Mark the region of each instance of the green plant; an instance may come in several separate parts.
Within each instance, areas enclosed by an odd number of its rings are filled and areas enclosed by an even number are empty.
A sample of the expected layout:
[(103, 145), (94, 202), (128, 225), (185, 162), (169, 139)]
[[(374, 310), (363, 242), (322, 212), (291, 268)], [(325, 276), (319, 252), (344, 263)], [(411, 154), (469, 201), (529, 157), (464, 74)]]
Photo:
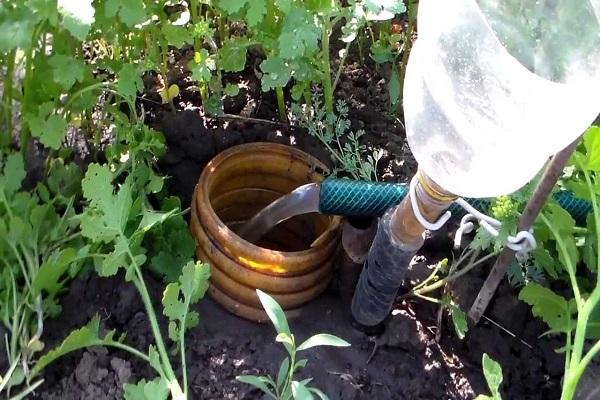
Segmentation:
[[(291, 89), (291, 97), (295, 102), (303, 98), (308, 105), (311, 99), (311, 84), (316, 83), (322, 85), (325, 111), (332, 115), (334, 111), (334, 98), (333, 94), (351, 42), (355, 39), (357, 31), (369, 20), (391, 19), (396, 12), (404, 12), (402, 0), (396, 0), (391, 3), (373, 0), (353, 1), (346, 5), (336, 0), (312, 0), (308, 1), (292, 0), (282, 1), (270, 0), (244, 1), (222, 0), (218, 3), (220, 8), (230, 20), (242, 18), (248, 28), (248, 35), (231, 39), (225, 42), (219, 50), (219, 67), (228, 72), (241, 71), (245, 66), (247, 47), (258, 45), (265, 55), (265, 59), (260, 63), (262, 91), (275, 90), (280, 119), (287, 120), (283, 90), (293, 78), (294, 84)], [(334, 77), (331, 70), (331, 39), (334, 29), (342, 20), (346, 20), (343, 41), (347, 43), (346, 48), (342, 51), (337, 73)]]
[[(402, 0), (387, 1), (369, 0), (350, 1), (352, 13), (350, 18), (346, 18), (346, 23), (342, 28), (342, 41), (350, 43), (366, 28), (371, 35), (370, 56), (377, 65), (390, 64), (391, 68), (388, 84), (388, 91), (391, 109), (397, 108), (401, 102), (402, 91), (405, 69), (412, 44), (412, 37), (416, 20), (416, 13), (417, 3), (413, 0), (408, 1), (406, 5)], [(405, 27), (397, 23), (392, 24), (392, 19), (396, 16), (406, 12), (408, 16), (408, 21)], [(377, 39), (374, 32), (375, 28), (379, 28)]]
[(149, 362), (158, 374), (157, 378), (148, 382), (144, 381), (125, 387), (125, 398), (134, 399), (151, 389), (155, 399), (165, 399), (170, 391), (173, 398), (186, 399), (188, 393), (184, 338), (185, 331), (198, 324), (198, 314), (188, 308), (203, 296), (208, 286), (209, 265), (189, 261), (182, 269), (177, 282), (169, 283), (162, 296), (163, 312), (169, 319), (169, 336), (181, 349), (182, 382), (178, 381), (174, 371), (142, 273), (142, 267), (147, 262), (146, 250), (142, 245), (144, 236), (156, 226), (161, 224), (174, 214), (174, 210), (163, 212), (155, 212), (148, 206), (146, 189), (151, 178), (145, 173), (137, 173), (136, 168), (146, 169), (145, 164), (134, 159), (129, 168), (128, 175), (115, 192), (114, 184), (119, 178), (108, 165), (91, 164), (82, 183), (83, 194), (89, 205), (80, 217), (81, 233), (88, 241), (95, 254), (94, 258), (96, 271), (102, 276), (113, 276), (121, 269), (125, 269), (125, 279), (133, 283), (142, 298), (156, 343), (144, 353), (123, 343), (123, 338), (114, 339), (114, 331), (100, 337), (97, 320), (70, 334), (59, 347), (47, 353), (38, 360), (32, 372), (33, 377), (48, 364), (64, 354), (87, 346), (102, 345), (117, 347)]
[(475, 400), (501, 400), (502, 398), (499, 391), (503, 378), (502, 369), (499, 363), (494, 360), (484, 353), (482, 357), (482, 366), (485, 379), (490, 390), (491, 396), (485, 395), (478, 395)]
[[(577, 384), (587, 366), (600, 349), (600, 316), (598, 304), (600, 303), (600, 280), (598, 276), (599, 254), (597, 250), (600, 242), (600, 232), (597, 228), (600, 223), (600, 209), (598, 205), (599, 192), (597, 182), (600, 168), (600, 127), (591, 127), (584, 137), (583, 145), (574, 153), (571, 177), (564, 185), (575, 191), (577, 195), (590, 200), (594, 209), (588, 220), (588, 229), (583, 232), (576, 228), (574, 220), (561, 208), (556, 204), (550, 204), (542, 211), (540, 218), (549, 236), (553, 238), (556, 245), (557, 257), (559, 265), (556, 270), (567, 275), (565, 279), (570, 286), (573, 297), (568, 299), (537, 283), (530, 283), (521, 290), (519, 298), (531, 305), (533, 314), (543, 319), (550, 328), (549, 334), (565, 334), (567, 343), (563, 349), (565, 356), (565, 371), (563, 388), (561, 398), (565, 400), (573, 398)], [(581, 275), (577, 267), (578, 261), (584, 261), (587, 273)], [(583, 348), (587, 338), (595, 341), (587, 351)]]
[(298, 105), (293, 105), (293, 111), (303, 127), (307, 129), (309, 134), (319, 140), (327, 149), (336, 163), (334, 174), (346, 174), (355, 179), (372, 180), (377, 182), (377, 164), (383, 154), (383, 150), (375, 151), (368, 155), (366, 145), (360, 143), (360, 139), (364, 134), (364, 130), (350, 131), (350, 122), (348, 118), (349, 109), (343, 100), (338, 100), (336, 104), (337, 115), (328, 113), (321, 103), (321, 98), (315, 94), (312, 101), (312, 108), (303, 111)]
[(259, 299), (269, 318), (277, 331), (276, 341), (282, 343), (288, 353), (287, 357), (281, 363), (276, 379), (269, 376), (260, 376), (246, 375), (235, 377), (240, 381), (254, 386), (276, 400), (301, 399), (312, 399), (314, 394), (323, 400), (328, 398), (323, 392), (316, 388), (308, 386), (312, 378), (305, 379), (300, 381), (296, 380), (295, 375), (298, 371), (305, 367), (307, 363), (306, 359), (297, 359), (298, 353), (317, 346), (327, 346), (342, 347), (351, 346), (348, 342), (329, 334), (318, 334), (309, 338), (297, 347), (295, 337), (291, 332), (283, 310), (273, 298), (260, 290), (256, 290)]
[[(44, 331), (44, 321), (47, 316), (57, 316), (61, 310), (57, 297), (64, 291), (67, 282), (78, 273), (82, 260), (88, 257), (87, 250), (83, 245), (74, 216), (74, 203), (79, 193), (72, 181), (78, 179), (77, 168), (57, 160), (52, 164), (46, 184), (40, 182), (34, 192), (20, 191), (22, 182), (26, 175), (22, 155), (18, 153), (6, 154), (0, 150), (0, 322), (9, 330), (4, 339), (9, 369), (0, 379), (0, 392), (17, 387), (30, 378), (29, 365), (43, 348), (42, 335)], [(23, 390), (25, 395), (40, 384), (39, 379)]]

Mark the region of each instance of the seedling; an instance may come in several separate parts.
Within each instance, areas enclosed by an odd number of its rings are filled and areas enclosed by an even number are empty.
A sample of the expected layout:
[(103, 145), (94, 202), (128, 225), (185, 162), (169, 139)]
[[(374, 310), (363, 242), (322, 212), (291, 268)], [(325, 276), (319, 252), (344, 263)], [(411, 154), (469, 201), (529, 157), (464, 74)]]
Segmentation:
[(499, 363), (494, 360), (488, 356), (485, 352), (482, 357), (482, 365), (484, 376), (491, 394), (492, 395), (478, 395), (475, 400), (502, 400), (499, 389), (503, 379), (502, 369)]
[(321, 390), (309, 386), (312, 378), (298, 381), (294, 375), (307, 365), (307, 359), (296, 360), (298, 353), (317, 346), (347, 347), (351, 344), (331, 334), (316, 334), (297, 346), (294, 336), (291, 332), (285, 314), (279, 304), (270, 296), (260, 290), (256, 290), (259, 300), (277, 332), (276, 341), (282, 343), (288, 353), (288, 357), (284, 359), (280, 365), (276, 380), (269, 376), (242, 375), (236, 377), (237, 380), (254, 386), (276, 400), (303, 399), (313, 399), (315, 395), (322, 399), (329, 399)]

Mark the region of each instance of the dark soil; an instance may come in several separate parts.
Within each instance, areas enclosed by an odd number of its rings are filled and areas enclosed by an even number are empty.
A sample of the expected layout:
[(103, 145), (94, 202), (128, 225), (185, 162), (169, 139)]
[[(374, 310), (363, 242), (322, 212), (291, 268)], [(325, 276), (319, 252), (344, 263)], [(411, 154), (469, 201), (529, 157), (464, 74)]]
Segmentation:
[[(387, 323), (385, 332), (379, 337), (369, 337), (354, 329), (347, 318), (347, 307), (332, 290), (303, 308), (301, 315), (290, 323), (292, 330), (300, 341), (315, 333), (326, 332), (336, 334), (352, 343), (350, 349), (320, 348), (306, 353), (309, 363), (302, 376), (315, 378), (314, 383), (334, 399), (469, 399), (487, 391), (479, 363), (484, 350), (503, 365), (505, 380), (501, 391), (508, 399), (551, 399), (559, 397), (559, 382), (562, 371), (562, 358), (552, 351), (561, 345), (558, 340), (537, 339), (544, 326), (531, 319), (528, 308), (516, 300), (506, 286), (492, 307), (491, 318), (520, 338), (513, 337), (497, 326), (486, 322), (471, 330), (463, 341), (459, 340), (447, 320), (442, 325), (442, 339), (439, 344), (435, 342), (437, 308), (427, 303), (399, 304)], [(233, 316), (209, 299), (203, 299), (196, 308), (201, 317), (200, 326), (190, 331), (186, 340), (188, 351), (188, 368), (192, 398), (207, 399), (254, 399), (262, 396), (234, 379), (240, 374), (275, 374), (285, 351), (275, 342), (273, 326), (252, 323)], [(139, 349), (147, 349), (152, 342), (152, 335), (140, 300), (134, 287), (124, 281), (124, 277), (102, 278), (92, 273), (74, 280), (62, 301), (63, 313), (59, 319), (47, 321), (45, 343), (52, 345), (64, 338), (70, 331), (84, 324), (96, 314), (100, 315), (103, 327), (127, 333), (127, 342)], [(70, 355), (49, 366), (44, 374), (45, 382), (35, 398), (46, 399), (122, 399), (122, 384), (152, 377), (150, 367), (127, 354), (113, 349), (94, 348)], [(460, 298), (473, 297), (482, 281), (479, 273), (461, 281), (456, 294)], [(148, 274), (147, 279), (150, 292), (158, 307), (163, 286)], [(421, 260), (421, 269), (436, 260)]]
[[(488, 319), (470, 330), (464, 340), (459, 341), (446, 315), (441, 325), (437, 324), (438, 307), (430, 303), (414, 302), (398, 304), (380, 337), (370, 337), (352, 327), (348, 317), (348, 304), (343, 304), (334, 288), (303, 308), (300, 316), (291, 322), (291, 327), (299, 341), (320, 332), (333, 333), (353, 343), (350, 348), (320, 348), (307, 351), (308, 365), (301, 375), (314, 378), (314, 384), (334, 399), (469, 399), (488, 391), (479, 365), (484, 350), (504, 368), (503, 396), (508, 399), (553, 399), (559, 397), (563, 360), (554, 350), (562, 345), (558, 339), (537, 337), (545, 330), (542, 323), (532, 319), (529, 308), (516, 299), (514, 289), (504, 284), (488, 312)], [(266, 141), (293, 144), (327, 162), (331, 161), (318, 142), (301, 130), (283, 125), (234, 120), (204, 118), (199, 111), (199, 100), (184, 73), (174, 73), (169, 82), (179, 84), (181, 91), (178, 107), (187, 111), (173, 113), (155, 103), (151, 94), (146, 95), (149, 124), (165, 133), (168, 152), (159, 162), (159, 168), (170, 177), (167, 183), (171, 193), (181, 197), (184, 206), (189, 204), (194, 187), (203, 167), (214, 155), (228, 147), (245, 142)], [(191, 399), (259, 399), (262, 393), (234, 380), (240, 374), (276, 374), (285, 350), (276, 341), (272, 326), (253, 323), (234, 317), (207, 297), (195, 307), (200, 315), (200, 326), (191, 330), (186, 338)], [(44, 341), (48, 349), (57, 344), (72, 330), (86, 324), (95, 313), (100, 315), (103, 328), (127, 333), (127, 342), (144, 352), (152, 342), (151, 330), (136, 289), (121, 276), (106, 279), (90, 273), (73, 280), (62, 302), (63, 312), (58, 319), (46, 321)], [(384, 149), (385, 155), (379, 166), (380, 175), (391, 181), (405, 181), (415, 172), (415, 163), (410, 155), (401, 121), (389, 113), (384, 78), (374, 69), (350, 62), (342, 74), (336, 97), (348, 100), (353, 129), (366, 129), (365, 141), (370, 147)], [(123, 395), (123, 384), (154, 377), (149, 366), (127, 354), (113, 349), (94, 348), (76, 352), (49, 366), (44, 373), (45, 382), (34, 397), (41, 399), (120, 399)], [(253, 69), (227, 79), (249, 83), (237, 98), (226, 102), (226, 112), (270, 120), (276, 119), (275, 99), (271, 94), (261, 95)], [(412, 269), (408, 280), (423, 278), (438, 260), (449, 255), (450, 243), (442, 233), (430, 239)], [(486, 272), (485, 268), (467, 275), (455, 284), (453, 295), (466, 311), (482, 284)], [(145, 277), (158, 310), (163, 285), (149, 274)], [(435, 339), (438, 329), (442, 329), (439, 344)]]
[[(345, 349), (321, 348), (308, 353), (309, 364), (303, 374), (315, 378), (315, 384), (335, 399), (469, 399), (487, 391), (479, 365), (484, 350), (504, 366), (505, 377), (503, 392), (508, 399), (558, 399), (563, 360), (552, 350), (561, 346), (559, 340), (537, 339), (544, 326), (531, 318), (529, 308), (517, 300), (513, 289), (505, 285), (491, 308), (490, 317), (510, 333), (487, 321), (472, 329), (464, 340), (460, 341), (445, 318), (440, 343), (435, 342), (437, 307), (422, 303), (400, 304), (380, 337), (370, 337), (354, 329), (348, 319), (347, 307), (333, 289), (305, 307), (301, 315), (290, 324), (300, 341), (314, 333), (327, 332), (339, 335), (353, 344)], [(205, 298), (197, 307), (201, 317), (200, 326), (190, 332), (187, 340), (191, 398), (212, 399), (259, 399), (262, 394), (234, 380), (238, 374), (275, 374), (285, 351), (274, 340), (274, 329), (269, 325), (261, 325), (246, 321), (229, 314), (211, 300)], [(46, 322), (45, 341), (49, 347), (56, 344), (72, 330), (84, 324), (97, 313), (101, 316), (103, 327), (127, 333), (127, 342), (142, 350), (152, 344), (152, 337), (142, 304), (134, 287), (124, 282), (124, 276), (106, 279), (92, 273), (74, 280), (62, 302), (63, 312), (59, 319)], [(265, 140), (289, 142), (290, 136), (252, 126), (237, 125), (226, 129), (205, 127), (204, 120), (191, 110), (175, 114), (166, 113), (158, 126), (165, 134), (170, 151), (159, 164), (168, 176), (171, 191), (188, 201), (203, 166), (213, 155), (227, 147), (246, 141)], [(75, 353), (48, 367), (44, 374), (45, 382), (37, 396), (42, 399), (122, 399), (122, 384), (153, 376), (148, 366), (123, 352), (96, 348)], [(428, 273), (430, 265), (445, 256), (451, 245), (442, 233), (429, 240), (408, 279), (418, 279)], [(462, 278), (456, 285), (454, 295), (466, 310), (486, 276), (484, 270)], [(158, 309), (162, 285), (148, 274), (148, 284)], [(311, 140), (298, 140), (299, 146), (321, 158), (325, 155)]]

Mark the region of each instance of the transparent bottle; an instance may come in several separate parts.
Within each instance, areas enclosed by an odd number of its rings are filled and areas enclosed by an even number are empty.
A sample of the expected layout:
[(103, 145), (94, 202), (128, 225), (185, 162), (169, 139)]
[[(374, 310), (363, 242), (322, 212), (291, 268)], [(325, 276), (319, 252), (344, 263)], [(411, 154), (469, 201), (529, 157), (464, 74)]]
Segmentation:
[(404, 87), (404, 108), (408, 142), (415, 157), (426, 174), (448, 191), (464, 197), (490, 197), (513, 192), (531, 180), (551, 155), (559, 151), (578, 137), (594, 120), (600, 110), (600, 0), (480, 0), (421, 0), (419, 4), (418, 36), (410, 55)]

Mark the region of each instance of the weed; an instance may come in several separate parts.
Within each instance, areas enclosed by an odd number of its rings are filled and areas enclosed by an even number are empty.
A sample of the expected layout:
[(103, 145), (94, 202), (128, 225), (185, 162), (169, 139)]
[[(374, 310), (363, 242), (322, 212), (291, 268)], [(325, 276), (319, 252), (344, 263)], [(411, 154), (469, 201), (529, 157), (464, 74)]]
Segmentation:
[(382, 150), (376, 151), (366, 155), (367, 149), (366, 145), (360, 143), (360, 139), (364, 134), (364, 130), (350, 131), (350, 122), (348, 118), (348, 108), (344, 100), (338, 100), (336, 104), (337, 115), (333, 114), (328, 114), (322, 104), (320, 95), (314, 94), (312, 101), (312, 108), (303, 110), (298, 105), (294, 106), (293, 110), (301, 125), (308, 130), (309, 134), (319, 140), (327, 149), (336, 163), (334, 174), (341, 174), (348, 175), (355, 179), (370, 180), (377, 181), (377, 164), (383, 154)]

